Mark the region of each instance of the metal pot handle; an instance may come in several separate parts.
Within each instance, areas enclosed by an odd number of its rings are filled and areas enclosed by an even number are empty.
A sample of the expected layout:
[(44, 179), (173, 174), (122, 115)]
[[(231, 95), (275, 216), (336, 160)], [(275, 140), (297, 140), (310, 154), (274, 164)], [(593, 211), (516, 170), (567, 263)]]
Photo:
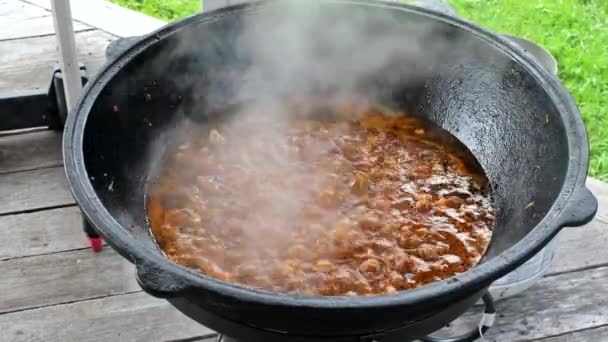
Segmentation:
[(190, 284), (182, 278), (174, 276), (154, 265), (144, 262), (135, 262), (136, 268), (136, 279), (141, 288), (147, 293), (155, 297), (164, 299), (181, 296), (191, 288)]
[(482, 297), (485, 308), (482, 318), (478, 326), (475, 330), (460, 336), (443, 338), (428, 336), (420, 339), (421, 342), (472, 342), (482, 338), (485, 333), (492, 327), (495, 321), (496, 312), (493, 298), (489, 292), (486, 292)]
[(590, 190), (585, 185), (575, 190), (568, 202), (567, 206), (563, 211), (560, 218), (560, 227), (576, 227), (584, 225), (590, 222), (594, 217), (598, 208), (598, 202), (596, 198)]

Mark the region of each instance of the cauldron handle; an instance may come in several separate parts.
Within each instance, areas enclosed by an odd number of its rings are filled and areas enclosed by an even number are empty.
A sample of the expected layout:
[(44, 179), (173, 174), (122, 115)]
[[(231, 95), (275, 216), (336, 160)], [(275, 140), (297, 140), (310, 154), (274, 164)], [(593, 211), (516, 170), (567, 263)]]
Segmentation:
[(180, 277), (174, 276), (172, 274), (162, 270), (158, 267), (148, 262), (139, 262), (135, 261), (136, 271), (136, 279), (141, 288), (147, 293), (158, 298), (164, 299), (181, 296), (191, 288), (187, 281)]
[(569, 200), (566, 208), (564, 208), (560, 217), (560, 227), (576, 227), (584, 225), (590, 222), (594, 217), (598, 208), (598, 202), (596, 198), (590, 190), (585, 185), (576, 189)]
[(494, 302), (490, 292), (486, 292), (482, 298), (485, 308), (484, 313), (480, 322), (478, 326), (475, 330), (463, 335), (455, 337), (448, 337), (444, 338), (428, 336), (420, 339), (421, 342), (472, 342), (482, 338), (484, 333), (493, 326), (495, 319), (496, 312)]

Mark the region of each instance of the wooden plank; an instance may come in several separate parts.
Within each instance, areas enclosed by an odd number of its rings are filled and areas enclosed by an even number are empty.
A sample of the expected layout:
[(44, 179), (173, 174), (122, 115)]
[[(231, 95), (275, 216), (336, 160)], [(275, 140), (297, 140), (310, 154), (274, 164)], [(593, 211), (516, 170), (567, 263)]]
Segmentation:
[[(0, 3), (0, 41), (10, 39), (16, 39), (37, 36), (50, 35), (54, 34), (52, 18), (50, 11), (44, 9), (18, 0), (2, 0)], [(74, 26), (75, 31), (81, 31), (89, 29), (93, 29), (92, 27), (75, 21)]]
[(53, 167), (51, 168), (5, 174), (0, 174), (0, 214), (28, 211), (49, 207), (68, 205), (76, 203), (69, 191), (63, 167)]
[[(559, 240), (559, 247), (557, 253), (557, 258), (547, 274), (552, 274), (572, 271), (583, 268), (587, 268), (608, 265), (608, 231), (608, 184), (592, 178), (588, 178), (587, 185), (598, 199), (599, 207), (596, 217), (591, 223), (583, 227), (569, 228), (563, 229), (558, 236)], [(587, 251), (593, 251), (591, 254)]]
[[(580, 272), (576, 277), (562, 275), (544, 279), (539, 286), (522, 296), (498, 303), (499, 318), (495, 327), (486, 337), (490, 341), (507, 341), (528, 340), (564, 334), (571, 331), (591, 328), (608, 324), (608, 312), (604, 308), (608, 303), (608, 298), (592, 294), (602, 293), (605, 278), (608, 277), (608, 267)], [(90, 323), (93, 330), (91, 340), (98, 338), (107, 331), (129, 333), (133, 330), (138, 334), (121, 336), (109, 335), (114, 340), (134, 341), (139, 337), (143, 341), (156, 341), (157, 336), (145, 335), (152, 332), (171, 331), (166, 329), (145, 329), (132, 321), (145, 315), (145, 320), (150, 326), (159, 327), (147, 311), (155, 312), (161, 310), (155, 306), (153, 310), (149, 310), (149, 304), (153, 299), (147, 297), (137, 304), (129, 303), (129, 299), (141, 294), (129, 294), (71, 304), (61, 305), (0, 315), (0, 329), (7, 333), (0, 335), (0, 341), (88, 341), (82, 334), (81, 319)], [(464, 320), (460, 320), (452, 324), (452, 333), (468, 329), (475, 324), (478, 317), (470, 313)], [(158, 341), (204, 335), (209, 331), (205, 330), (188, 333), (182, 337), (168, 336), (158, 337)], [(82, 311), (81, 305), (104, 302)], [(63, 335), (59, 326), (66, 326), (65, 322), (71, 322), (67, 326), (69, 330)], [(94, 280), (98, 282), (107, 281), (109, 277), (105, 275)], [(119, 317), (115, 317), (117, 311), (113, 305), (119, 305)], [(193, 323), (191, 329), (205, 329)], [(163, 313), (164, 322), (172, 321)], [(73, 324), (77, 325), (78, 329), (70, 329)], [(139, 308), (142, 304), (145, 308), (143, 313)], [(64, 284), (59, 284), (51, 287), (59, 287)], [(75, 285), (69, 290), (78, 289)], [(108, 318), (106, 311), (111, 311)], [(182, 321), (177, 316), (175, 321)], [(45, 278), (31, 277), (39, 280)], [(85, 315), (102, 315), (92, 317)], [(104, 328), (98, 331), (97, 326)], [(48, 287), (48, 281), (43, 286)], [(185, 329), (190, 329), (188, 324)], [(88, 267), (80, 271), (86, 271)], [(590, 341), (602, 341), (598, 339)]]
[[(496, 307), (498, 314), (496, 324), (485, 336), (488, 341), (526, 341), (565, 334), (574, 331), (596, 328), (601, 326), (608, 325), (608, 298), (605, 294), (606, 282), (608, 278), (608, 267), (602, 267), (593, 269), (543, 278), (539, 283), (524, 294), (497, 303)], [(458, 334), (469, 331), (478, 324), (480, 316), (473, 311), (453, 322), (447, 332), (451, 334)]]
[(141, 290), (135, 279), (134, 266), (109, 248), (100, 253), (92, 253), (89, 249), (76, 251), (15, 259), (0, 262), (0, 292), (2, 296), (0, 303), (0, 313), (51, 305), (132, 292)]
[[(71, 1), (72, 11), (74, 19), (104, 31), (120, 37), (124, 37), (142, 35), (149, 33), (167, 24), (163, 21), (132, 10), (119, 6), (108, 1), (100, 0), (87, 0), (85, 1)], [(42, 8), (51, 10), (51, 0), (28, 0), (29, 3), (39, 6)]]
[(83, 342), (111, 341), (116, 342), (156, 342), (185, 339), (189, 337), (211, 335), (212, 331), (196, 323), (180, 313), (165, 301), (153, 298), (141, 292), (74, 303), (0, 315), (0, 342), (46, 342), (55, 341), (70, 342), (74, 341)]
[(0, 0), (0, 21), (16, 19), (20, 18), (24, 19), (36, 17), (49, 13), (48, 11), (37, 6), (32, 5), (19, 0)]
[(573, 228), (565, 228), (559, 235), (559, 246), (557, 250), (556, 259), (547, 273), (549, 275), (573, 271), (583, 268), (588, 268), (608, 265), (608, 235), (608, 224), (596, 219), (589, 224), (583, 227)]
[(0, 239), (0, 260), (53, 253), (84, 248), (88, 247), (88, 240), (83, 232), (80, 211), (78, 207), (70, 207), (30, 213), (4, 216), (0, 216), (0, 236), (7, 237)]
[(563, 335), (542, 339), (539, 341), (546, 342), (597, 342), (608, 341), (608, 326), (603, 326), (598, 328), (579, 331)]
[(63, 161), (61, 144), (62, 136), (61, 132), (47, 130), (39, 131), (7, 136), (0, 136), (0, 174), (34, 169), (62, 165)]
[[(44, 36), (0, 42), (0, 88), (0, 92), (7, 92), (19, 90), (44, 89), (49, 85), (52, 71), (57, 62), (57, 48), (55, 36)], [(98, 70), (105, 60), (105, 50), (110, 41), (116, 39), (116, 37), (98, 30), (93, 30), (76, 33), (76, 42), (79, 53), (79, 61), (85, 64), (90, 74)]]
[[(49, 35), (53, 35), (54, 31), (52, 17), (47, 11), (41, 10), (44, 12), (42, 15), (28, 18), (12, 18), (0, 20), (0, 41), (11, 39), (16, 39)], [(79, 32), (87, 30), (95, 30), (90, 26), (78, 22), (74, 22), (74, 28), (75, 32)]]

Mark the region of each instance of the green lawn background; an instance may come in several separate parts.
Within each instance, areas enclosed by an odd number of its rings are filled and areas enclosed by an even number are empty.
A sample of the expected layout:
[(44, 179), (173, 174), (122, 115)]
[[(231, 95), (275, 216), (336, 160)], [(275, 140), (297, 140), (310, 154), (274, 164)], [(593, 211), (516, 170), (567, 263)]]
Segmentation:
[[(574, 96), (586, 122), (591, 144), (591, 156), (590, 175), (608, 181), (608, 0), (448, 0), (462, 16), (496, 31), (518, 35), (535, 41), (546, 47), (556, 58), (559, 64), (559, 77)], [(116, 3), (147, 14), (169, 21), (200, 11), (200, 0), (111, 0)]]

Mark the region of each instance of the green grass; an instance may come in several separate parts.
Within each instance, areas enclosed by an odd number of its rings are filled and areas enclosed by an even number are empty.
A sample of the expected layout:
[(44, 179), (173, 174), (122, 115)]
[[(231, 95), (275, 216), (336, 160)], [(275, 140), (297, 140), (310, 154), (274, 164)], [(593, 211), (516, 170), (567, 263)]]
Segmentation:
[(172, 21), (200, 11), (201, 9), (201, 0), (110, 0), (110, 1), (122, 6), (159, 18), (168, 21)]
[(586, 123), (591, 145), (591, 163), (589, 172), (592, 176), (608, 181), (608, 0), (536, 0), (532, 1), (516, 0), (449, 0), (460, 15), (496, 31), (518, 35), (532, 40), (544, 46), (557, 58), (559, 66), (559, 77), (574, 97)]
[[(535, 41), (546, 47), (558, 60), (560, 72), (559, 77), (574, 96), (585, 121), (589, 133), (591, 148), (590, 175), (608, 181), (608, 0), (448, 0), (462, 16), (496, 31), (518, 35)], [(111, 0), (122, 5), (167, 20), (172, 20), (200, 11), (200, 0)]]

